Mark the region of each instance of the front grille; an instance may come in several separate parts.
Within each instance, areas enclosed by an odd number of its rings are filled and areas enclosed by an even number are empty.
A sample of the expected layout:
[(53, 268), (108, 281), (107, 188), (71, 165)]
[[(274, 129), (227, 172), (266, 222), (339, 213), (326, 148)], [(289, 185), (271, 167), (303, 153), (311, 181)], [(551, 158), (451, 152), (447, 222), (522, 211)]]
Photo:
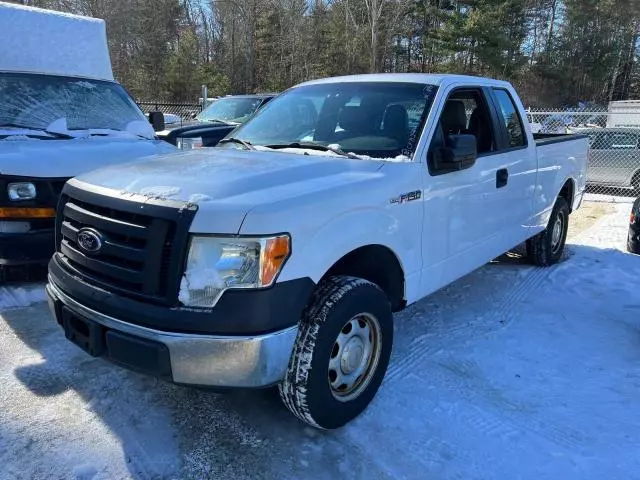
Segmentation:
[[(162, 304), (176, 304), (189, 227), (197, 207), (172, 201), (163, 202), (155, 200), (151, 203), (144, 197), (134, 198), (130, 196), (125, 199), (102, 195), (67, 185), (63, 191), (58, 209), (56, 236), (57, 254), (67, 269), (80, 276), (86, 281), (109, 291), (126, 296)], [(91, 229), (102, 237), (102, 246), (97, 253), (88, 252), (78, 244), (78, 233), (85, 228)]]

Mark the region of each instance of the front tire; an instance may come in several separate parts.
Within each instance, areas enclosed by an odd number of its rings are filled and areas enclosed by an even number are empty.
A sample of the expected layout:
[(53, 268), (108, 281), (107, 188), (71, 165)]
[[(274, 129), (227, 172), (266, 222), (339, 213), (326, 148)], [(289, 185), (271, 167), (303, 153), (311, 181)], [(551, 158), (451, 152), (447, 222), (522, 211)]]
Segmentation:
[(301, 420), (312, 426), (323, 429), (339, 428), (354, 419), (364, 411), (377, 392), (385, 375), (391, 354), (393, 339), (393, 325), (391, 307), (387, 297), (378, 286), (368, 281), (354, 277), (336, 276), (321, 281), (303, 315), (294, 349), (284, 381), (279, 386), (280, 397), (288, 409)]
[(526, 243), (526, 248), (528, 260), (535, 265), (540, 266), (549, 266), (558, 262), (561, 258), (563, 254), (568, 230), (570, 210), (567, 201), (562, 197), (558, 197), (553, 209), (546, 229), (530, 239)]

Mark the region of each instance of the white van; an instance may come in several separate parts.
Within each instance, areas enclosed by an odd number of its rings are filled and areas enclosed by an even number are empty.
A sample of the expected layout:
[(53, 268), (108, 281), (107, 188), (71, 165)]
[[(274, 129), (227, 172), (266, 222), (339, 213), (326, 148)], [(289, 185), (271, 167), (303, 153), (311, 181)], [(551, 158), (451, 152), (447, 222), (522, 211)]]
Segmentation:
[(0, 129), (0, 267), (3, 277), (15, 266), (46, 264), (54, 250), (54, 223), (55, 209), (59, 194), (66, 180), (81, 173), (105, 166), (177, 150), (174, 146), (158, 139), (151, 124), (126, 90), (114, 80), (107, 45), (104, 20), (9, 4), (0, 3)]
[(609, 114), (607, 118), (607, 128), (640, 128), (640, 100), (623, 100), (621, 101), (614, 101), (610, 102), (608, 108)]

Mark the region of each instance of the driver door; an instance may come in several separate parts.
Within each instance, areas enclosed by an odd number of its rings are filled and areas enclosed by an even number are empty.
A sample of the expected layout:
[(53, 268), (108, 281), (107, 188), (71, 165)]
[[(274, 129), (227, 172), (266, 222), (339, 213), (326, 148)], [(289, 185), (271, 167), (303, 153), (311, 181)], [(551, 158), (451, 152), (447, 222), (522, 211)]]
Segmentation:
[[(505, 206), (504, 195), (496, 195), (496, 180), (500, 163), (493, 160), (497, 144), (496, 133), (498, 129), (492, 104), (481, 87), (456, 87), (449, 92), (441, 108), (437, 127), (428, 149), (428, 159), (425, 171), (425, 203), (423, 229), (423, 290), (426, 294), (468, 273), (487, 262), (492, 240), (501, 233)], [(442, 169), (435, 160), (435, 152), (450, 140), (451, 135), (470, 134), (475, 136), (478, 147), (478, 158), (472, 166), (460, 170)]]

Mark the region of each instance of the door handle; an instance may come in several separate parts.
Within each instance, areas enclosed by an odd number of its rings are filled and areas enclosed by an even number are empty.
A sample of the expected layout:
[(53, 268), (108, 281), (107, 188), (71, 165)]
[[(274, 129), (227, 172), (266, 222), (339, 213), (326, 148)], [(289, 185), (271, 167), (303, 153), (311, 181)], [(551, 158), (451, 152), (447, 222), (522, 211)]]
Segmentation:
[(507, 185), (508, 181), (508, 171), (505, 167), (504, 169), (501, 169), (497, 170), (496, 175), (496, 188), (501, 188)]

